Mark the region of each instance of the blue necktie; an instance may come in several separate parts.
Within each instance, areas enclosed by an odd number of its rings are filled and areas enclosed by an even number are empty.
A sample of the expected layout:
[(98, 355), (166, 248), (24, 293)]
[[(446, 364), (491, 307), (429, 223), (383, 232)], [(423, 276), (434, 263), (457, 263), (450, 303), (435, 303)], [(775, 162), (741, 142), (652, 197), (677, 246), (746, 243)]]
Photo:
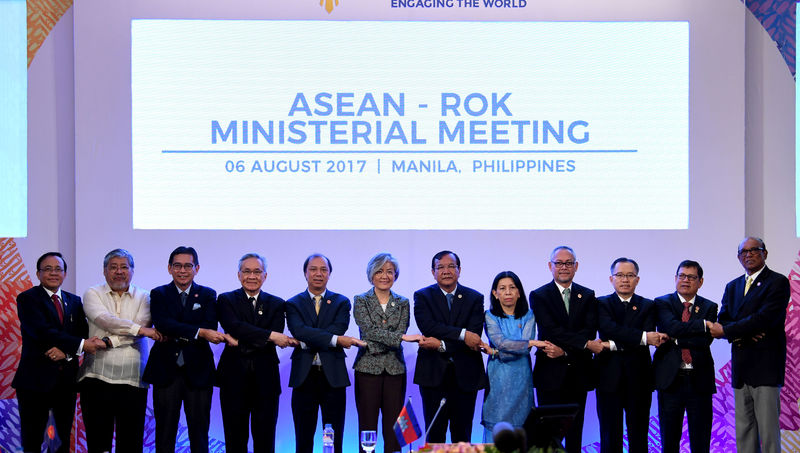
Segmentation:
[(448, 306), (448, 310), (452, 310), (452, 304), (454, 295), (451, 293), (447, 293), (446, 296)]

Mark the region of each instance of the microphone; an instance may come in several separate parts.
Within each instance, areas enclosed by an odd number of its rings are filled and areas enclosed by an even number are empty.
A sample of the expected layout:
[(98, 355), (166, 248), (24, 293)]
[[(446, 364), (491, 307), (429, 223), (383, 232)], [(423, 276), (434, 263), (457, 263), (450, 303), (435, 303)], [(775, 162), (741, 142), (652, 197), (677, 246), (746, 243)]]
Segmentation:
[(425, 433), (425, 442), (427, 445), (428, 441), (428, 434), (439, 414), (446, 402), (446, 398), (442, 398), (440, 402), (439, 407), (436, 412), (431, 421)]

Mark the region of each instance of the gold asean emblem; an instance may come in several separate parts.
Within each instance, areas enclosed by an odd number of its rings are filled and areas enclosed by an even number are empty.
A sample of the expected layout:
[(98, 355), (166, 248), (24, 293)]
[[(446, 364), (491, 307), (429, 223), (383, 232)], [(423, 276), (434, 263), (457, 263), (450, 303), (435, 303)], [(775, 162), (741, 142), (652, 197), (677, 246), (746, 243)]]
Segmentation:
[(320, 6), (324, 6), (325, 10), (329, 13), (333, 12), (334, 5), (337, 6), (339, 5), (339, 0), (320, 0)]

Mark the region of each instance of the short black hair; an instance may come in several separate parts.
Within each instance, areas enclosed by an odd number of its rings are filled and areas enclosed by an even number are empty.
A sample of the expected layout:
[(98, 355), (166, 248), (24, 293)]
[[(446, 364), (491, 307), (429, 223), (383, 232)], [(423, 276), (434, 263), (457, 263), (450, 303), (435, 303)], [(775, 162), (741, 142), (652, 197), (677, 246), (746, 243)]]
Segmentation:
[(456, 264), (460, 269), (460, 259), (456, 253), (448, 250), (444, 250), (435, 254), (432, 259), (431, 264), (431, 268), (433, 269), (435, 268), (435, 264), (437, 260), (440, 260), (445, 256), (449, 254), (454, 256), (455, 258)]
[(516, 302), (514, 314), (514, 318), (518, 319), (525, 315), (529, 310), (527, 300), (523, 286), (518, 276), (513, 271), (502, 271), (494, 279), (490, 293), (490, 312), (494, 315), (502, 318), (507, 316), (503, 310), (499, 301), (495, 296), (493, 292), (497, 287), (501, 279), (506, 278), (511, 278), (519, 292), (519, 297)]
[(320, 253), (314, 253), (310, 255), (309, 255), (304, 262), (303, 267), (303, 271), (304, 275), (307, 271), (307, 268), (310, 261), (315, 258), (320, 257), (318, 258), (323, 258), (326, 260), (328, 267), (328, 271), (332, 273), (332, 266), (331, 262), (328, 258), (328, 257)]
[(67, 264), (63, 257), (63, 255), (59, 252), (47, 252), (38, 258), (36, 265), (37, 271), (41, 271), (41, 264), (43, 260), (49, 257), (55, 257), (60, 258), (64, 266), (64, 271), (66, 274), (67, 268)]
[(196, 251), (193, 247), (187, 246), (179, 246), (171, 252), (168, 263), (170, 266), (173, 262), (175, 256), (179, 254), (188, 254), (192, 255), (194, 265), (199, 265), (198, 255)]
[(610, 267), (610, 271), (613, 275), (615, 267), (618, 263), (630, 263), (634, 265), (637, 275), (639, 272), (639, 267), (638, 263), (634, 260), (626, 257), (620, 257), (613, 261)]
[(689, 260), (684, 260), (680, 262), (676, 271), (676, 277), (681, 268), (694, 268), (697, 270), (698, 278), (703, 278), (703, 270), (701, 266), (697, 261)]

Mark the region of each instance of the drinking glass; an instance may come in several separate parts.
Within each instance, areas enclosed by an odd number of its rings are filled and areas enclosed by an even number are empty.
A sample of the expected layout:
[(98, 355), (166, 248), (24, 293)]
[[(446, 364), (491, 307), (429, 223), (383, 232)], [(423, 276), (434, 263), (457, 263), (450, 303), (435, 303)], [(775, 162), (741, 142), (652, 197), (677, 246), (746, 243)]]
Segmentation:
[(360, 436), (361, 446), (365, 452), (370, 453), (374, 451), (376, 446), (377, 440), (377, 435), (376, 431), (372, 430), (366, 430), (361, 432)]

